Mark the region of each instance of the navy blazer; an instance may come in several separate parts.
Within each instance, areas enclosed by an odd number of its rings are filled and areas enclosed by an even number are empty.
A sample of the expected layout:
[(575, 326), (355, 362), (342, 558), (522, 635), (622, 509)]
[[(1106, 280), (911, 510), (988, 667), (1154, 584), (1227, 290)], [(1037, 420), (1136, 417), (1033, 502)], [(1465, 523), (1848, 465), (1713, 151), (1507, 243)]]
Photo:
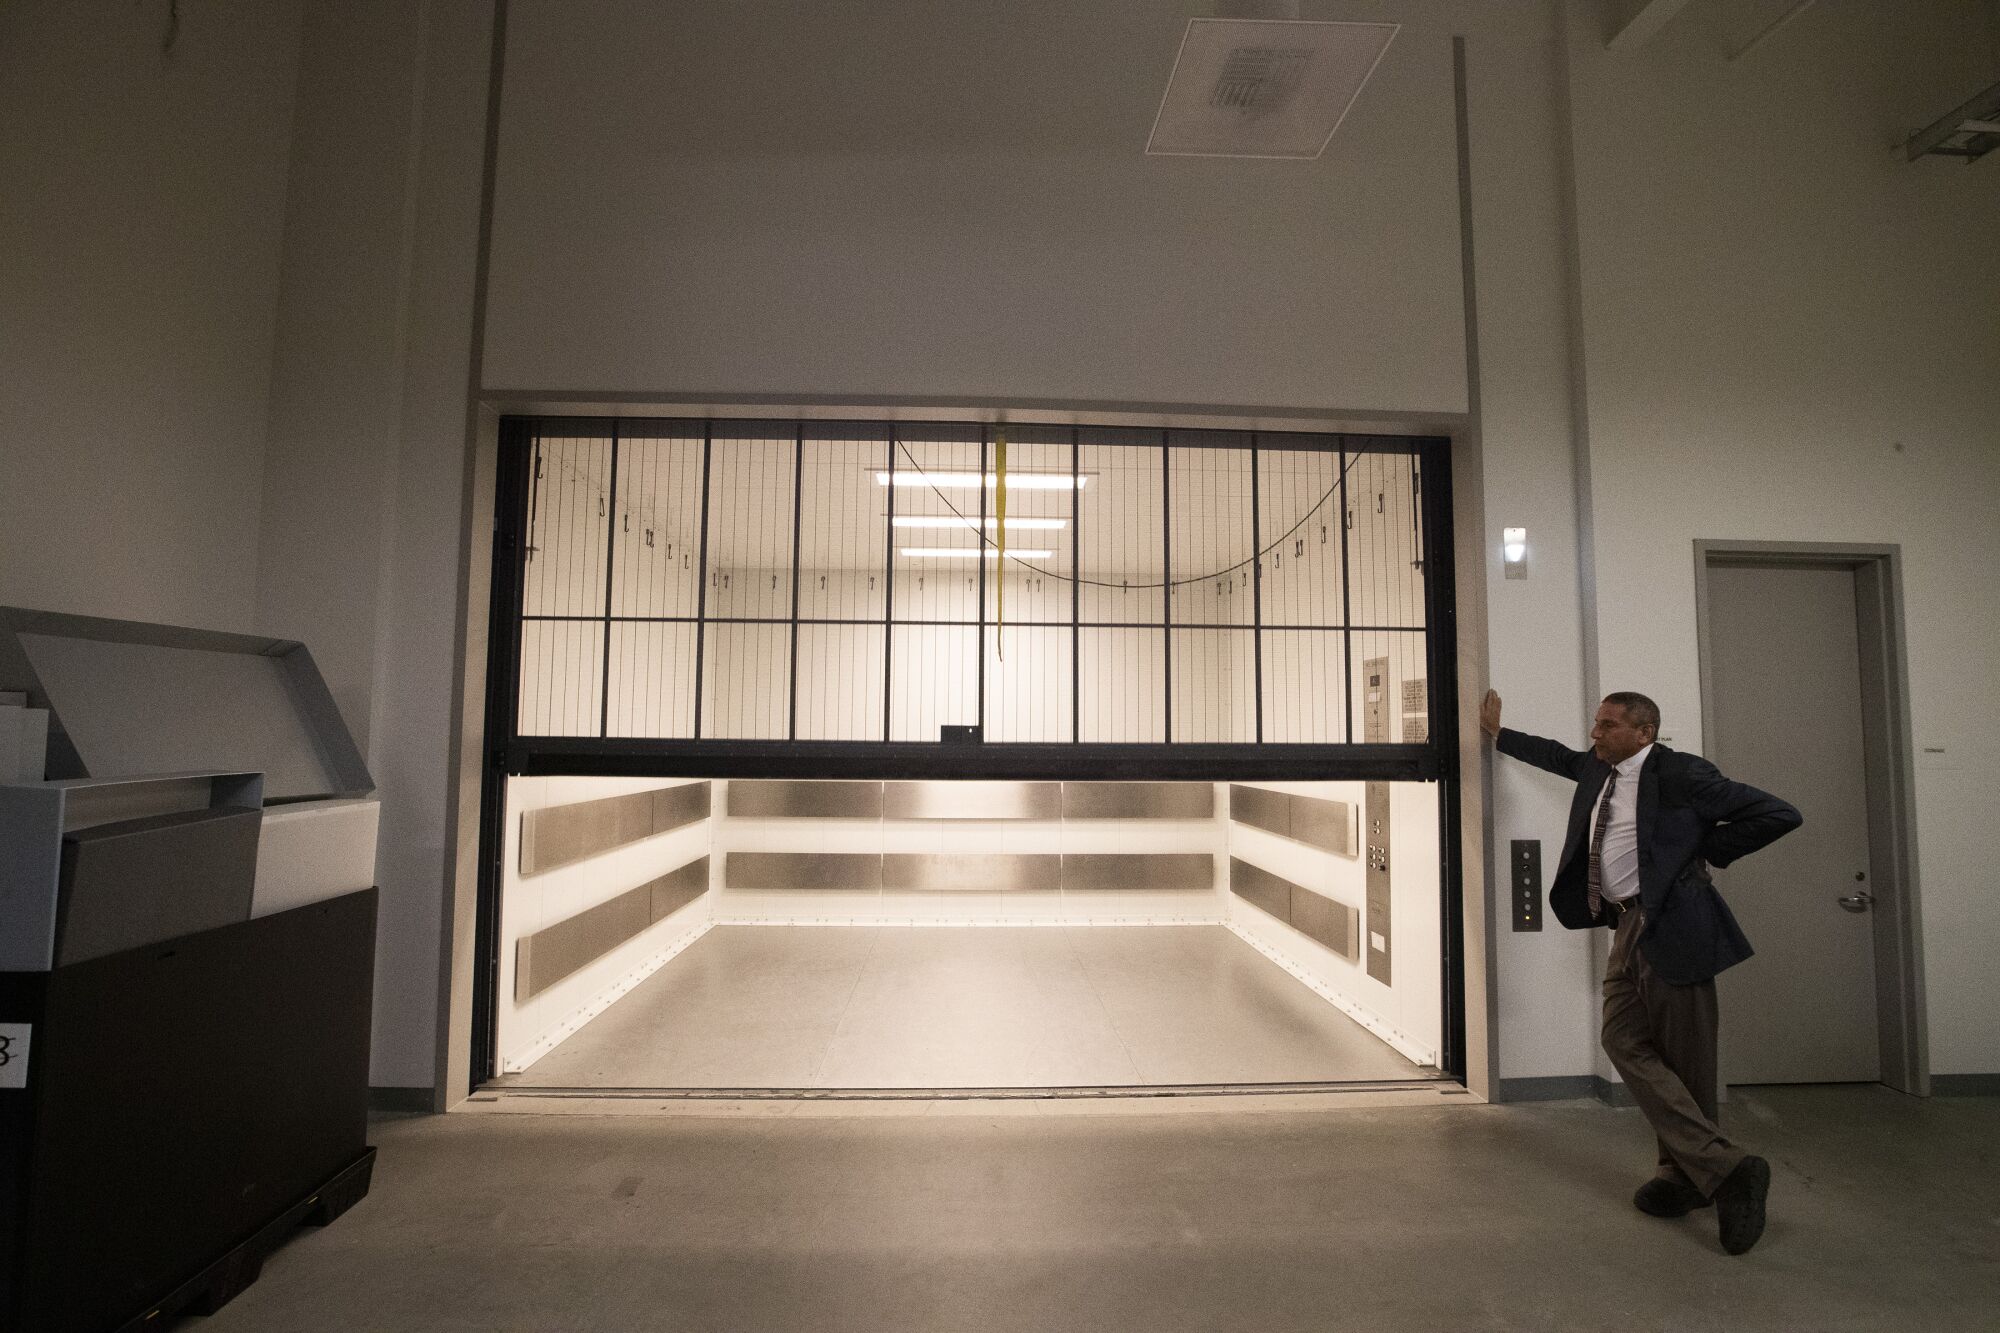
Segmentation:
[[(1792, 805), (1766, 792), (1725, 778), (1708, 760), (1655, 743), (1639, 774), (1637, 821), (1640, 897), (1644, 919), (1639, 944), (1655, 971), (1675, 985), (1702, 982), (1752, 955), (1751, 947), (1707, 873), (1707, 866), (1723, 867), (1801, 826), (1803, 817)], [(1606, 923), (1590, 917), (1587, 900), (1588, 846), (1592, 811), (1611, 769), (1591, 751), (1574, 751), (1555, 741), (1502, 728), (1495, 744), (1501, 752), (1576, 782), (1562, 857), (1550, 888), (1550, 906), (1564, 927), (1583, 930)]]

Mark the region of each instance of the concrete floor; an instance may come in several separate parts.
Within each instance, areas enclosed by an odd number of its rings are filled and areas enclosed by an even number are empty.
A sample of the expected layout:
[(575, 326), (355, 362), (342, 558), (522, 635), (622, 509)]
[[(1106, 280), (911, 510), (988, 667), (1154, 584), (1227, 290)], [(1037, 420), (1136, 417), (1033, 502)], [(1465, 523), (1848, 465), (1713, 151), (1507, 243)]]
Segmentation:
[(521, 1087), (893, 1089), (1112, 1086), (1408, 1080), (1432, 1074), (1404, 1057), (1222, 926), (922, 927), (724, 925), (716, 927), (536, 1063), (503, 1083)]
[(1011, 1115), (997, 1109), (946, 1116), (728, 1117), (459, 1114), (378, 1122), (379, 1164), (371, 1196), (325, 1231), (301, 1233), (268, 1261), (262, 1279), (213, 1319), (181, 1321), (178, 1332), (424, 1330), (429, 1333), (679, 1330), (1248, 1330), (1985, 1330), (2000, 1323), (2000, 1099), (1911, 1100), (1877, 1087), (1735, 1089), (1724, 1122), (1774, 1162), (1772, 1220), (1762, 1245), (1741, 1259), (1720, 1253), (1710, 1212), (1666, 1223), (1635, 1212), (1628, 1194), (1651, 1169), (1652, 1141), (1637, 1113), (1585, 1102), (1253, 1114)]

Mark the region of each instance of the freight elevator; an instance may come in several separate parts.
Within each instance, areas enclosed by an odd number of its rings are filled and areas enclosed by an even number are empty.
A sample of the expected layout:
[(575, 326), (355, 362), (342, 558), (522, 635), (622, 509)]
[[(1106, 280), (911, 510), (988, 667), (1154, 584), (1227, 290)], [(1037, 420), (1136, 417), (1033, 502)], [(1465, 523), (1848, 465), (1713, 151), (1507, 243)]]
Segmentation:
[(1447, 441), (1426, 438), (1026, 423), (519, 418), (503, 421), (495, 558), (474, 1063), (476, 1081), (512, 1095), (627, 1089), (770, 1096), (1108, 1090), (1204, 1091), (1418, 1083), (1462, 1076)]

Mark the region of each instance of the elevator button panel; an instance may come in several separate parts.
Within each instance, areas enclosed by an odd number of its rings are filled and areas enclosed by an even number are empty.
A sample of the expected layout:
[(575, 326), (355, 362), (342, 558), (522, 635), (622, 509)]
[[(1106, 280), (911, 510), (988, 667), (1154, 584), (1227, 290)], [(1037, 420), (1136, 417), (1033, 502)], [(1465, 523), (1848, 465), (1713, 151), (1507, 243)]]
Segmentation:
[(1510, 847), (1510, 871), (1512, 891), (1512, 927), (1515, 932), (1539, 932), (1542, 928), (1542, 877), (1541, 844), (1539, 840), (1512, 840)]

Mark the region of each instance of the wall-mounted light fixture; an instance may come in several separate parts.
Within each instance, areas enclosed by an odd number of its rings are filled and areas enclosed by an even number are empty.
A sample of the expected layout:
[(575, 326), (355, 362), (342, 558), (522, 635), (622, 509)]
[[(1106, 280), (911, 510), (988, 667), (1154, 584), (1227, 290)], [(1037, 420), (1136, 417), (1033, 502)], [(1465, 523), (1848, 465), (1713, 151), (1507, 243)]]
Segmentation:
[[(981, 474), (969, 472), (941, 472), (897, 471), (892, 478), (896, 487), (935, 487), (941, 489), (978, 489), (982, 483)], [(1068, 473), (1037, 473), (1010, 470), (1007, 475), (1007, 488), (1022, 490), (1062, 490), (1081, 489), (1091, 480), (1089, 474), (1073, 476)], [(988, 489), (997, 489), (999, 476), (992, 471), (984, 474), (983, 484)], [(878, 485), (891, 485), (891, 473), (877, 470), (874, 475)]]
[(1527, 530), (1523, 527), (1508, 527), (1503, 529), (1503, 564), (1505, 577), (1509, 579), (1525, 579), (1527, 575)]
[[(893, 526), (900, 528), (939, 529), (973, 529), (979, 526), (980, 519), (970, 516), (963, 518), (950, 515), (899, 515), (893, 517)], [(1006, 531), (1033, 530), (1059, 530), (1065, 528), (1068, 520), (1059, 518), (1009, 516), (1004, 523)], [(1001, 520), (994, 516), (984, 518), (984, 528), (992, 530), (1001, 526)]]

